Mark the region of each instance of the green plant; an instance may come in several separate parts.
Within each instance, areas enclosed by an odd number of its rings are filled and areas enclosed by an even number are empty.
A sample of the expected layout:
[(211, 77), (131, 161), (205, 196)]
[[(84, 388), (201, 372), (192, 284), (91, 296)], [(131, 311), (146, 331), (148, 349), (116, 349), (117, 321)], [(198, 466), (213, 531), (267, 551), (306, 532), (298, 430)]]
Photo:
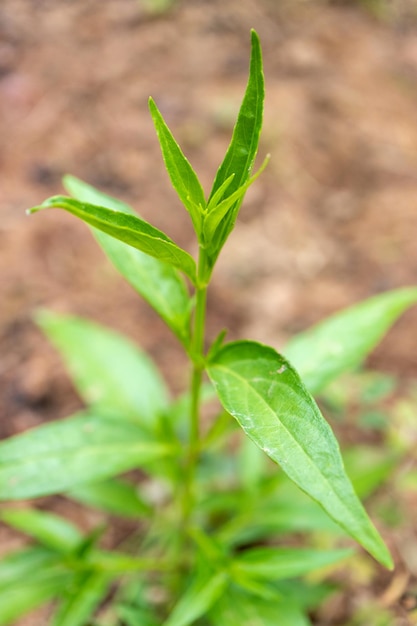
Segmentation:
[[(113, 264), (158, 313), (183, 346), (190, 363), (190, 386), (181, 397), (171, 400), (165, 383), (152, 361), (127, 339), (84, 319), (42, 311), (37, 322), (62, 354), (87, 409), (62, 421), (46, 424), (0, 443), (0, 499), (9, 500), (27, 499), (58, 493), (94, 508), (134, 520), (134, 529), (126, 541), (111, 551), (100, 548), (101, 527), (86, 536), (68, 521), (36, 508), (2, 508), (1, 520), (37, 540), (35, 545), (7, 555), (0, 564), (0, 624), (10, 624), (25, 612), (54, 598), (58, 602), (51, 621), (53, 626), (114, 625), (138, 626), (234, 625), (253, 624), (308, 625), (308, 612), (332, 590), (323, 582), (300, 581), (306, 574), (337, 564), (353, 552), (344, 545), (349, 534), (383, 565), (392, 568), (391, 556), (361, 504), (346, 473), (336, 439), (310, 393), (319, 393), (331, 380), (360, 363), (405, 309), (417, 301), (417, 289), (407, 288), (376, 296), (335, 316), (290, 341), (283, 356), (273, 348), (248, 340), (225, 343), (224, 331), (206, 348), (205, 320), (207, 291), (215, 263), (234, 225), (246, 191), (263, 168), (251, 176), (262, 123), (264, 91), (261, 51), (257, 35), (253, 31), (249, 80), (229, 147), (215, 178), (208, 201), (193, 170), (151, 99), (149, 104), (168, 174), (192, 221), (198, 242), (198, 262), (163, 233), (138, 217), (129, 207), (70, 176), (63, 183), (73, 197), (55, 196), (30, 212), (50, 207), (61, 208), (84, 220)], [(202, 406), (217, 397), (222, 405), (209, 423), (201, 419)], [(293, 547), (293, 533), (306, 533), (302, 547)], [(319, 550), (312, 539), (318, 531), (328, 547)], [(141, 477), (115, 478), (121, 474), (140, 467)]]

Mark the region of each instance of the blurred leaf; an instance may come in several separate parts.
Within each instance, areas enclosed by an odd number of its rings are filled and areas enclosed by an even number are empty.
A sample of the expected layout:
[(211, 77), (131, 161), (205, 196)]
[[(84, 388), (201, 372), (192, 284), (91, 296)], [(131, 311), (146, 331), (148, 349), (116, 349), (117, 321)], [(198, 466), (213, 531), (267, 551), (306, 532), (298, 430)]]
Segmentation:
[(71, 579), (71, 574), (67, 573), (61, 565), (61, 558), (58, 554), (40, 546), (36, 546), (10, 553), (0, 560), (0, 625), (5, 626), (11, 624), (15, 624), (18, 619), (30, 611), (47, 602), (62, 591), (67, 586)]
[[(284, 486), (277, 486), (276, 491), (270, 495), (260, 492), (255, 501), (242, 507), (240, 511), (233, 514), (228, 522), (220, 527), (218, 537), (223, 543), (231, 547), (237, 545), (258, 541), (276, 534), (300, 532), (323, 531), (338, 535), (344, 532), (324, 511), (318, 504), (309, 498), (288, 481)], [(245, 502), (243, 494), (240, 499)]]
[[(187, 346), (189, 342), (191, 301), (184, 281), (175, 268), (131, 246), (127, 246), (122, 242), (93, 227), (92, 232), (109, 259), (120, 273), (133, 287), (155, 310), (181, 341)], [(127, 205), (97, 190), (93, 187), (72, 176), (65, 176), (63, 180), (64, 186), (71, 195), (78, 200), (135, 215), (134, 211)]]
[(70, 418), (41, 426), (0, 442), (0, 500), (30, 498), (66, 491), (79, 484), (102, 480), (137, 467), (141, 467), (173, 451), (168, 447), (147, 439), (142, 429), (132, 422), (121, 422), (111, 418), (84, 413), (80, 413)]
[(311, 626), (310, 622), (301, 609), (295, 603), (287, 601), (285, 598), (270, 601), (230, 588), (215, 606), (210, 613), (210, 623), (215, 626)]
[(312, 571), (340, 562), (353, 554), (353, 550), (349, 549), (319, 550), (300, 548), (265, 547), (249, 549), (236, 556), (232, 565), (233, 575), (237, 576), (236, 582), (240, 573), (256, 578), (265, 579), (269, 581), (284, 579), (304, 575)]
[(163, 626), (187, 626), (194, 623), (198, 618), (204, 616), (211, 607), (223, 593), (227, 585), (227, 575), (223, 572), (215, 573), (205, 568), (197, 572), (183, 595), (179, 599), (175, 605), (168, 619), (164, 622)]
[(65, 588), (67, 581), (66, 577), (60, 578), (56, 576), (48, 582), (40, 582), (35, 580), (30, 582), (22, 581), (17, 586), (1, 592), (0, 615), (0, 626), (6, 626), (15, 624), (18, 619), (34, 609), (48, 602), (61, 592)]
[(47, 199), (44, 203), (29, 210), (29, 214), (48, 208), (61, 208), (81, 219), (88, 224), (108, 234), (117, 239), (177, 268), (185, 273), (195, 285), (196, 279), (196, 268), (194, 259), (185, 251), (180, 248), (164, 233), (138, 217), (119, 211), (78, 201), (64, 196), (55, 196)]
[(165, 165), (171, 180), (172, 185), (177, 192), (181, 201), (191, 216), (195, 231), (198, 237), (200, 237), (201, 231), (201, 223), (203, 211), (206, 205), (203, 190), (197, 176), (189, 162), (184, 155), (165, 122), (161, 114), (152, 98), (149, 98), (149, 107), (157, 133)]
[(137, 487), (127, 482), (121, 480), (113, 479), (102, 482), (79, 485), (71, 490), (68, 494), (68, 496), (88, 506), (90, 506), (114, 515), (136, 518), (149, 514), (150, 508), (140, 497)]
[(86, 626), (90, 621), (90, 619), (101, 602), (107, 594), (111, 581), (108, 574), (97, 573), (92, 573), (80, 574), (76, 581), (73, 590), (67, 590), (66, 597), (60, 604), (51, 622), (51, 626)]
[(359, 501), (345, 472), (337, 441), (314, 401), (306, 390), (297, 373), (286, 360), (273, 349), (254, 342), (242, 341), (226, 345), (208, 365), (208, 373), (226, 410), (234, 416), (248, 436), (276, 462), (298, 486), (319, 503), (332, 518), (360, 543), (378, 560), (388, 567), (393, 566), (390, 554)]
[(83, 536), (78, 529), (69, 522), (54, 514), (34, 509), (10, 509), (4, 509), (0, 514), (0, 519), (4, 522), (16, 529), (34, 538), (45, 546), (63, 553), (67, 553), (74, 552), (81, 543)]
[(342, 373), (358, 366), (368, 354), (372, 351), (399, 316), (417, 301), (417, 288), (404, 288), (377, 295), (349, 308), (345, 309), (295, 337), (285, 347), (285, 355), (297, 369), (304, 383), (312, 394), (316, 394), (327, 384)]
[(122, 335), (82, 318), (59, 314), (48, 311), (38, 313), (36, 321), (61, 354), (77, 388), (83, 400), (95, 410), (102, 409), (113, 413), (121, 419), (131, 419), (139, 422), (145, 426), (154, 427), (157, 415), (168, 408), (168, 390), (158, 370), (148, 356)]
[(387, 447), (377, 448), (375, 446), (357, 445), (344, 452), (344, 458), (346, 470), (354, 486), (355, 490), (359, 496), (364, 499), (368, 497), (389, 478), (397, 464), (399, 459), (398, 454), (392, 451)]

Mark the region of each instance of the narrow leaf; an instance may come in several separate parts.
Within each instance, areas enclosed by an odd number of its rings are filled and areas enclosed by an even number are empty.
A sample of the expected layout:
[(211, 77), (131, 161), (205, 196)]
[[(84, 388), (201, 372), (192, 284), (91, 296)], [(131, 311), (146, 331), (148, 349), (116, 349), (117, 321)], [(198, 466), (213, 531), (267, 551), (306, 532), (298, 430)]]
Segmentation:
[(163, 626), (187, 626), (194, 623), (200, 617), (204, 616), (207, 612), (219, 598), (224, 591), (227, 585), (227, 575), (222, 572), (215, 574), (208, 571), (198, 572), (196, 576), (184, 594), (179, 600), (168, 619), (164, 622)]
[(79, 530), (69, 522), (54, 514), (32, 509), (4, 509), (0, 514), (0, 519), (9, 525), (35, 539), (45, 546), (63, 553), (69, 553), (75, 551), (82, 541), (83, 537)]
[(102, 482), (79, 485), (73, 489), (66, 495), (88, 506), (93, 507), (111, 514), (126, 517), (136, 518), (149, 514), (149, 507), (140, 497), (137, 487), (125, 481), (113, 479)]
[[(155, 310), (176, 335), (187, 346), (189, 342), (189, 327), (191, 306), (188, 292), (184, 281), (175, 268), (131, 246), (127, 246), (121, 241), (97, 229), (92, 228), (93, 234), (109, 259), (120, 273), (133, 287)], [(63, 180), (64, 186), (71, 195), (78, 200), (135, 215), (134, 211), (127, 205), (97, 190), (93, 187), (72, 176), (65, 176)]]
[(279, 598), (269, 601), (232, 588), (230, 588), (216, 605), (210, 613), (210, 622), (215, 626), (302, 626), (310, 626), (310, 622), (301, 609), (295, 603), (284, 598)]
[(156, 367), (148, 356), (126, 338), (102, 326), (82, 318), (54, 313), (50, 311), (41, 311), (36, 317), (37, 322), (61, 354), (77, 389), (84, 401), (96, 410), (104, 409), (117, 415), (122, 419), (134, 420), (150, 428), (155, 425), (158, 415), (168, 407), (168, 390)]
[(343, 372), (357, 367), (379, 342), (391, 326), (404, 311), (417, 302), (417, 288), (404, 288), (377, 295), (332, 316), (317, 325), (293, 338), (287, 345), (284, 351), (286, 356), (297, 369), (303, 381), (311, 393), (317, 393), (332, 380)]
[[(262, 64), (262, 54), (259, 39), (256, 33), (252, 30), (251, 43), (251, 57), (248, 83), (233, 133), (232, 138), (224, 159), (218, 170), (209, 199), (209, 203), (216, 192), (231, 175), (235, 175), (227, 189), (227, 195), (231, 195), (248, 180), (257, 153), (260, 133), (262, 125), (264, 93), (264, 82)], [(213, 262), (227, 238), (233, 227), (243, 196), (236, 203), (223, 220), (221, 230), (218, 234), (217, 248), (212, 260)]]
[(99, 573), (93, 572), (94, 573), (81, 574), (78, 578), (78, 585), (73, 593), (67, 592), (68, 597), (63, 600), (51, 623), (51, 626), (84, 626), (90, 622), (90, 619), (99, 605), (106, 595), (110, 585), (111, 579), (108, 574)]
[(171, 180), (172, 184), (184, 206), (190, 214), (196, 232), (199, 237), (201, 231), (201, 217), (206, 204), (203, 190), (196, 174), (177, 143), (152, 98), (149, 98), (149, 107), (158, 137), (165, 165)]
[(132, 422), (121, 422), (115, 419), (86, 413), (82, 413), (75, 416), (39, 427), (8, 439), (0, 443), (0, 500), (31, 498), (66, 491), (79, 484), (102, 480), (137, 467), (141, 467), (170, 453), (172, 449), (148, 439), (144, 431)]
[[(15, 625), (18, 619), (36, 608), (45, 604), (61, 593), (65, 588), (69, 581), (68, 576), (59, 576), (55, 575), (50, 581), (46, 582), (28, 579), (20, 581), (20, 584), (1, 593), (0, 612), (0, 626), (9, 626)], [(32, 578), (34, 573), (32, 570), (31, 574)]]
[[(264, 170), (269, 161), (269, 156), (267, 156), (258, 171), (235, 191), (229, 195), (215, 206), (212, 209), (207, 215), (204, 221), (204, 237), (206, 242), (211, 242), (213, 244), (207, 243), (209, 251), (213, 246), (213, 250), (217, 245), (217, 238), (214, 236), (217, 228), (229, 211), (237, 202), (242, 200), (247, 190), (256, 180)], [(231, 177), (229, 177), (225, 183), (229, 181)]]
[(248, 550), (236, 558), (232, 566), (233, 570), (236, 574), (243, 573), (252, 577), (274, 581), (304, 575), (312, 571), (340, 562), (353, 554), (352, 549), (319, 550), (298, 548), (265, 547), (267, 548), (256, 548)]
[(35, 546), (7, 554), (0, 560), (0, 594), (3, 594), (4, 590), (9, 587), (18, 586), (25, 580), (29, 580), (35, 570), (37, 573), (37, 579), (44, 577), (45, 573), (53, 572), (55, 576), (55, 566), (60, 563), (61, 557), (54, 552), (45, 548), (39, 546)]
[(196, 268), (194, 259), (185, 251), (180, 248), (165, 234), (148, 223), (133, 215), (82, 202), (63, 196), (56, 196), (47, 200), (41, 205), (30, 209), (29, 214), (48, 208), (61, 208), (81, 219), (87, 223), (119, 240), (183, 271), (195, 285), (196, 279)]
[(280, 464), (289, 477), (303, 490), (319, 503), (334, 520), (369, 551), (375, 558), (388, 567), (392, 567), (391, 557), (381, 538), (364, 511), (345, 472), (337, 441), (314, 401), (306, 390), (297, 373), (287, 361), (273, 349), (254, 342), (244, 341), (232, 343), (224, 347), (209, 364), (208, 373), (216, 389), (223, 407), (234, 416), (248, 436), (275, 461)]

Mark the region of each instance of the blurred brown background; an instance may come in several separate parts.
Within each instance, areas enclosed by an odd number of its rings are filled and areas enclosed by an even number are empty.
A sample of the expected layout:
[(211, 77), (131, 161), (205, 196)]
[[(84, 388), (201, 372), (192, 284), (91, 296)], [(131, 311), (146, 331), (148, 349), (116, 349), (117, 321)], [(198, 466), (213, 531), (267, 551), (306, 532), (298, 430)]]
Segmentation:
[[(370, 0), (338, 2), (292, 0), (178, 0), (159, 13), (157, 0), (0, 0), (0, 394), (0, 437), (72, 412), (80, 405), (57, 357), (34, 326), (30, 316), (39, 305), (92, 317), (130, 335), (155, 356), (176, 391), (184, 386), (183, 358), (178, 346), (153, 313), (113, 271), (83, 224), (59, 210), (27, 217), (24, 210), (61, 191), (60, 178), (69, 172), (129, 202), (146, 218), (192, 252), (194, 245), (188, 217), (170, 187), (146, 104), (152, 94), (207, 190), (227, 145), (246, 82), (250, 47), (249, 28), (257, 29), (263, 46), (266, 83), (266, 110), (260, 157), (272, 153), (270, 165), (248, 194), (238, 224), (220, 260), (211, 293), (209, 331), (212, 337), (224, 326), (230, 327), (230, 337), (250, 337), (282, 348), (287, 337), (341, 307), (378, 292), (417, 282), (417, 5), (415, 0)], [(371, 359), (372, 366), (412, 378), (417, 372), (417, 310), (406, 315)]]

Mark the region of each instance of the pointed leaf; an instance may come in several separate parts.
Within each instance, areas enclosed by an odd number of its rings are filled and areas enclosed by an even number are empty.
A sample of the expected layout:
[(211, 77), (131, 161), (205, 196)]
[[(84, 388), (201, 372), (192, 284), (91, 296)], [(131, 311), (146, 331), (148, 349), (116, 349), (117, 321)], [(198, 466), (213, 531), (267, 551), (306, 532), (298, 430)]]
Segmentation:
[(96, 410), (104, 409), (123, 419), (136, 421), (151, 429), (155, 424), (158, 415), (168, 408), (168, 391), (164, 381), (150, 358), (125, 337), (100, 325), (79, 317), (64, 315), (48, 311), (41, 311), (36, 317), (36, 321), (61, 354), (77, 389), (84, 401)]
[[(235, 191), (229, 195), (223, 200), (213, 207), (204, 220), (204, 237), (209, 251), (212, 247), (216, 248), (217, 246), (215, 234), (217, 228), (223, 219), (235, 203), (242, 200), (247, 190), (257, 179), (264, 170), (269, 161), (269, 156), (267, 156), (258, 171)], [(225, 181), (227, 184), (231, 177)], [(213, 242), (211, 246), (209, 242)]]
[(99, 573), (95, 573), (80, 574), (77, 585), (74, 592), (67, 592), (68, 597), (63, 600), (51, 622), (51, 626), (84, 626), (89, 623), (97, 607), (107, 594), (111, 581), (111, 579), (108, 574)]
[(64, 196), (56, 196), (47, 200), (41, 205), (30, 209), (29, 214), (48, 208), (61, 208), (81, 219), (92, 226), (110, 235), (115, 238), (183, 271), (195, 285), (196, 279), (196, 268), (194, 259), (185, 251), (180, 248), (166, 235), (161, 231), (135, 216), (103, 207), (81, 202)]
[(230, 588), (213, 609), (210, 613), (210, 623), (216, 626), (310, 626), (310, 622), (301, 609), (294, 603), (278, 596), (277, 600), (267, 600)]
[[(121, 241), (97, 229), (92, 228), (93, 234), (109, 259), (120, 273), (133, 287), (155, 310), (176, 335), (187, 346), (189, 342), (189, 327), (191, 306), (190, 299), (184, 280), (174, 267), (155, 258), (131, 246), (127, 246)], [(71, 195), (78, 200), (135, 215), (134, 211), (127, 205), (97, 190), (93, 187), (72, 176), (65, 176), (63, 180), (64, 186)]]
[(209, 364), (208, 373), (216, 389), (223, 407), (234, 416), (248, 436), (274, 460), (300, 488), (321, 504), (328, 514), (378, 560), (388, 567), (392, 566), (390, 555), (378, 533), (370, 521), (357, 497), (345, 472), (337, 441), (314, 401), (306, 390), (298, 375), (288, 362), (272, 348), (254, 342), (244, 341), (232, 343), (224, 347)]
[(170, 453), (173, 449), (148, 439), (144, 431), (132, 422), (121, 422), (115, 419), (84, 413), (39, 427), (8, 439), (0, 443), (0, 500), (31, 498), (66, 491), (77, 485), (101, 480), (149, 463)]
[(267, 548), (255, 548), (246, 551), (236, 558), (232, 566), (233, 570), (236, 574), (242, 573), (253, 577), (272, 581), (304, 575), (308, 573), (339, 562), (353, 555), (352, 549), (319, 550), (298, 548), (265, 547)]
[(332, 316), (293, 338), (287, 345), (284, 351), (286, 356), (296, 368), (310, 392), (314, 394), (343, 372), (357, 367), (379, 342), (391, 326), (401, 314), (417, 301), (417, 288), (404, 288), (377, 295)]
[(55, 566), (60, 563), (60, 556), (50, 550), (44, 548), (39, 546), (35, 546), (7, 554), (0, 560), (0, 594), (3, 594), (4, 590), (9, 587), (18, 586), (25, 580), (29, 580), (35, 570), (37, 573), (37, 578), (42, 577), (52, 571), (55, 575), (56, 570)]
[[(212, 190), (210, 195), (209, 202), (216, 192), (231, 175), (235, 175), (227, 189), (226, 197), (232, 194), (248, 180), (258, 149), (259, 138), (262, 125), (264, 93), (264, 84), (262, 64), (262, 54), (259, 39), (256, 33), (252, 30), (251, 42), (252, 46), (249, 77), (244, 98), (238, 116), (229, 147), (216, 175)], [(217, 244), (216, 251), (211, 255), (213, 263), (232, 229), (243, 198), (240, 198), (222, 221), (221, 228), (217, 235)]]
[(82, 541), (83, 537), (79, 530), (69, 522), (54, 514), (34, 509), (4, 509), (0, 514), (0, 519), (4, 522), (16, 529), (32, 537), (45, 546), (63, 553), (69, 553), (75, 551)]
[[(19, 585), (1, 592), (0, 613), (0, 626), (10, 626), (15, 625), (18, 619), (36, 608), (45, 604), (60, 594), (68, 584), (69, 580), (67, 575), (59, 576), (55, 575), (51, 580), (46, 582), (34, 580), (22, 580)], [(30, 575), (33, 577), (33, 570)]]
[(165, 165), (174, 188), (176, 190), (181, 201), (190, 214), (197, 235), (199, 236), (201, 232), (201, 222), (202, 214), (206, 204), (203, 190), (196, 174), (177, 143), (152, 98), (149, 98), (149, 107), (157, 133)]
[(42, 547), (37, 546), (7, 554), (0, 562), (0, 626), (14, 625), (18, 619), (30, 611), (56, 597), (71, 581), (72, 574), (68, 574), (60, 564), (61, 557), (55, 553)]
[(224, 591), (227, 585), (227, 574), (222, 572), (215, 574), (208, 571), (197, 572), (196, 576), (188, 588), (175, 606), (168, 619), (164, 622), (163, 626), (187, 626), (194, 623), (200, 617), (204, 616), (214, 603), (217, 601)]

